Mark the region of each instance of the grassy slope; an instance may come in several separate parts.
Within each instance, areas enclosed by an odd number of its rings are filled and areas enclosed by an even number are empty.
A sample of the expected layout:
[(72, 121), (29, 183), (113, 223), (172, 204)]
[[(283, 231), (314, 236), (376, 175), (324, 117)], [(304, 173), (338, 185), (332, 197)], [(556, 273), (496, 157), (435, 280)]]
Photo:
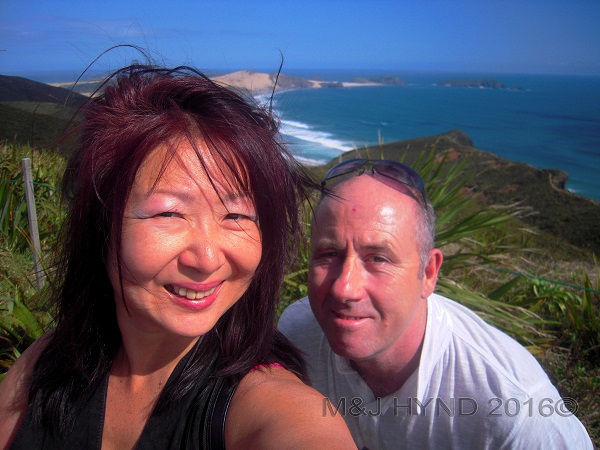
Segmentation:
[(71, 145), (57, 140), (65, 133), (69, 121), (77, 110), (85, 103), (87, 97), (63, 88), (56, 87), (20, 77), (13, 77), (0, 75), (0, 137), (0, 141), (4, 141), (41, 148), (67, 148)]
[(52, 104), (27, 103), (21, 102), (11, 103), (0, 103), (0, 141), (5, 141), (22, 145), (28, 145), (38, 148), (68, 148), (69, 144), (57, 140), (64, 134), (69, 121), (64, 116), (72, 116), (74, 111), (65, 111), (62, 107)]

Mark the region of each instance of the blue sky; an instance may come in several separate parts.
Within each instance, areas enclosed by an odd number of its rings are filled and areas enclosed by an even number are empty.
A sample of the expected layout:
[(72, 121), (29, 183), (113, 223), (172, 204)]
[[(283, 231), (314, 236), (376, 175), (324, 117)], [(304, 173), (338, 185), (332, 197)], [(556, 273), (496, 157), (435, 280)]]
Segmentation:
[[(276, 71), (282, 51), (285, 59), (284, 71), (330, 69), (380, 70), (385, 71), (430, 70), (498, 73), (539, 73), (600, 75), (600, 0), (344, 0), (259, 1), (255, 0), (177, 0), (147, 1), (0, 0), (0, 74), (25, 74), (41, 71), (67, 70), (81, 71), (104, 50), (116, 44), (133, 44), (148, 49), (157, 60), (167, 65), (189, 64), (204, 70), (234, 71), (240, 69)], [(116, 68), (140, 57), (133, 52), (123, 50), (110, 53), (96, 64), (99, 69)]]

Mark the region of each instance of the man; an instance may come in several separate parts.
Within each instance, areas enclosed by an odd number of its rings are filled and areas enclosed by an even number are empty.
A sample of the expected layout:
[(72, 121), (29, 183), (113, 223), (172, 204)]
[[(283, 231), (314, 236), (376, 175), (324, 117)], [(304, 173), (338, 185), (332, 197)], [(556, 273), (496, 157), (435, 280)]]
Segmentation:
[(338, 409), (344, 416), (358, 447), (371, 449), (424, 448), (528, 448), (593, 448), (584, 427), (567, 408), (568, 400), (562, 400), (541, 367), (526, 349), (503, 333), (485, 323), (475, 314), (457, 303), (433, 293), (442, 261), (442, 252), (434, 247), (435, 217), (426, 197), (421, 179), (412, 169), (397, 162), (357, 160), (344, 161), (329, 171), (322, 184), (328, 189), (316, 208), (311, 233), (308, 297), (287, 307), (279, 323), (280, 330), (305, 353), (313, 386), (326, 396), (323, 411)]

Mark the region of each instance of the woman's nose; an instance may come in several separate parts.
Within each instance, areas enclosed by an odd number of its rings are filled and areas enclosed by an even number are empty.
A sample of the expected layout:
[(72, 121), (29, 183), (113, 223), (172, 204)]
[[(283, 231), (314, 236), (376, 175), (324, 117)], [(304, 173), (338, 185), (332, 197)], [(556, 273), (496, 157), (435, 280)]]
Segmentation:
[(221, 244), (220, 233), (212, 227), (204, 226), (195, 227), (189, 232), (183, 249), (179, 256), (179, 263), (183, 266), (191, 268), (203, 273), (211, 273), (218, 269), (223, 263), (223, 254)]

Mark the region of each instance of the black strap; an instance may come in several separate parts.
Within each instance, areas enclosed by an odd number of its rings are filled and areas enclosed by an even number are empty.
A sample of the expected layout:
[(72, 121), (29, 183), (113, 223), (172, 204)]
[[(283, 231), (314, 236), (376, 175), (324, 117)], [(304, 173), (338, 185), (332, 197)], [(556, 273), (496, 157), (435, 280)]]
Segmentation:
[(227, 411), (234, 393), (236, 389), (237, 385), (232, 385), (220, 377), (216, 382), (214, 387), (211, 393), (207, 407), (206, 420), (204, 421), (203, 448), (207, 450), (225, 450), (225, 423)]

